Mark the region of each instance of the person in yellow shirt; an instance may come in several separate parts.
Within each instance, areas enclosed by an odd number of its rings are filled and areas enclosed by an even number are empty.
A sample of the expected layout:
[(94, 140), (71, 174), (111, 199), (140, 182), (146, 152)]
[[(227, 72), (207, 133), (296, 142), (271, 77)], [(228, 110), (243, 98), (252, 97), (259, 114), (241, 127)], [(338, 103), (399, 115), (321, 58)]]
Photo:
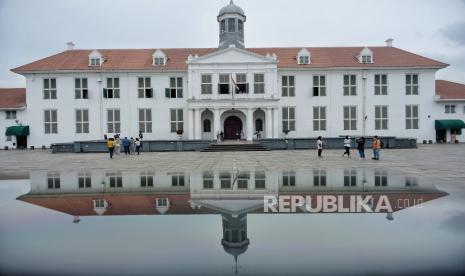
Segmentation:
[(110, 154), (110, 158), (113, 158), (113, 155), (115, 146), (115, 142), (113, 138), (110, 138), (108, 139), (106, 144)]
[(377, 135), (375, 135), (372, 142), (373, 156), (373, 158), (371, 159), (378, 160), (379, 160), (379, 153), (381, 146), (381, 141), (379, 140)]

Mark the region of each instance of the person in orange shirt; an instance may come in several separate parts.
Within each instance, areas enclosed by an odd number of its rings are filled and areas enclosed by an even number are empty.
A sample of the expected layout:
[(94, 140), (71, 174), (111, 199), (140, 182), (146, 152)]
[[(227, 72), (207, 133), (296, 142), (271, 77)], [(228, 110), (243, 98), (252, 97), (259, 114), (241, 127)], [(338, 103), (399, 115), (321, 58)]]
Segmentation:
[(113, 138), (109, 138), (107, 141), (107, 147), (109, 151), (110, 157), (111, 158), (113, 158), (113, 155), (115, 146), (115, 142)]
[(373, 156), (373, 158), (371, 159), (378, 160), (379, 160), (379, 153), (381, 146), (381, 141), (379, 140), (377, 135), (375, 135), (372, 142)]

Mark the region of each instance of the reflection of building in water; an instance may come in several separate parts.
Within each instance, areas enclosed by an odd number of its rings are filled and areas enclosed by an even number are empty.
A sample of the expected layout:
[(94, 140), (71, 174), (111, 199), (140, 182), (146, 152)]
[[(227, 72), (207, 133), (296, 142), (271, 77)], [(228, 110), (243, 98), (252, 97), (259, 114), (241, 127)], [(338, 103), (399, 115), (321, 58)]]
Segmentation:
[[(193, 171), (188, 173), (183, 171), (162, 172), (154, 170), (134, 171), (105, 171), (95, 170), (68, 172), (54, 171), (50, 172), (40, 171), (30, 173), (31, 187), (30, 192), (17, 198), (23, 201), (71, 215), (74, 223), (79, 223), (82, 217), (91, 216), (197, 214), (220, 214), (222, 218), (223, 235), (221, 243), (225, 251), (233, 256), (237, 264), (238, 256), (245, 252), (249, 245), (247, 230), (247, 213), (263, 213), (263, 195), (309, 195), (313, 196), (324, 195), (341, 195), (345, 200), (351, 195), (371, 195), (375, 198), (380, 195), (386, 195), (394, 212), (436, 199), (447, 194), (436, 189), (433, 184), (424, 179), (420, 182), (419, 178), (394, 171), (351, 168), (320, 168), (309, 171), (268, 171), (264, 170), (236, 171)], [(394, 220), (393, 213), (386, 213), (386, 219)], [(298, 208), (297, 212), (305, 212), (305, 208)]]

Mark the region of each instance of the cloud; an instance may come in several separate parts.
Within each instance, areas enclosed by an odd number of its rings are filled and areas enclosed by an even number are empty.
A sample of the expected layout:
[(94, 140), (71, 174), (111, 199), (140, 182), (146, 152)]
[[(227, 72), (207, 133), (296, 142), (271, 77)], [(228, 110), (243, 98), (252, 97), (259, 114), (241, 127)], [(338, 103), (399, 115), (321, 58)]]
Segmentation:
[(457, 45), (461, 46), (465, 46), (465, 21), (461, 21), (463, 22), (458, 22), (450, 25), (447, 27), (441, 29), (441, 34)]

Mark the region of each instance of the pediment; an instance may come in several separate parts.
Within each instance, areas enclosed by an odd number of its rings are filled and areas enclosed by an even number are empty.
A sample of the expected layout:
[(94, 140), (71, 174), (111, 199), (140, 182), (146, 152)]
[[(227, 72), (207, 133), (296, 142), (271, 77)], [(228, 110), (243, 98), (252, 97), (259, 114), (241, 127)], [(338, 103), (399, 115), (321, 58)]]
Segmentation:
[(230, 63), (277, 63), (276, 59), (271, 56), (267, 57), (238, 48), (233, 47), (213, 52), (210, 54), (196, 58), (191, 59), (188, 63), (191, 64), (207, 64)]

